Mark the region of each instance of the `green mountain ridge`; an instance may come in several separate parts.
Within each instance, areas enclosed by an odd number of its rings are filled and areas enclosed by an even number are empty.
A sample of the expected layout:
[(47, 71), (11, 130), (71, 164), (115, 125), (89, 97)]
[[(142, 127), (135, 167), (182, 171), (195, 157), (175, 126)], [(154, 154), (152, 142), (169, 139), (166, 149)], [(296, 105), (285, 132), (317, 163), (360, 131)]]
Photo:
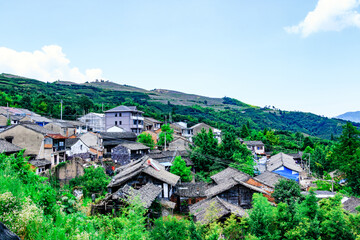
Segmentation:
[[(131, 86), (106, 81), (102, 81), (80, 84), (60, 81), (51, 83), (47, 83), (36, 80), (8, 74), (0, 74), (0, 105), (5, 106), (8, 102), (10, 106), (27, 108), (45, 116), (60, 118), (60, 100), (64, 101), (64, 119), (75, 119), (90, 111), (101, 112), (121, 104), (136, 105), (148, 116), (161, 120), (172, 118), (173, 121), (186, 121), (191, 126), (201, 121), (221, 129), (227, 129), (239, 133), (243, 124), (249, 124), (251, 128), (260, 130), (265, 128), (283, 131), (301, 132), (310, 135), (322, 138), (329, 139), (332, 135), (336, 136), (341, 134), (343, 126), (347, 121), (336, 119), (331, 119), (310, 113), (286, 111), (275, 109), (252, 106), (235, 99), (226, 97), (222, 98), (212, 98), (170, 90), (161, 89), (147, 90)], [(355, 124), (358, 128), (360, 124)]]

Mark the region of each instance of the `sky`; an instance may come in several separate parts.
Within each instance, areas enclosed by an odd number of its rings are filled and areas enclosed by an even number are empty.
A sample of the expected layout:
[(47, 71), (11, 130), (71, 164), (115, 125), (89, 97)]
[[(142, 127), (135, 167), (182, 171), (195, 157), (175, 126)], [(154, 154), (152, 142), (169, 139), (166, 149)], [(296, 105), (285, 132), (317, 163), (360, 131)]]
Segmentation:
[(15, 1), (0, 1), (0, 71), (51, 82), (57, 80), (81, 82), (103, 79), (147, 89), (168, 89), (214, 97), (232, 97), (249, 104), (262, 107), (268, 105), (284, 110), (303, 111), (331, 117), (350, 111), (360, 111), (360, 66), (360, 0), (219, 0), (152, 0), (102, 1), (88, 0), (36, 1), (19, 0)]

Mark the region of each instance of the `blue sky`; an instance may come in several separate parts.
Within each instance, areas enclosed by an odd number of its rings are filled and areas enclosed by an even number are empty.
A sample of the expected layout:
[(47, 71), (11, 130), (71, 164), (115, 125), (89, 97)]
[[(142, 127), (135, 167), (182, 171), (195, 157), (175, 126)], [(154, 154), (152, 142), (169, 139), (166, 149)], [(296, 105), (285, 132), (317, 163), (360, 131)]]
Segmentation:
[(360, 110), (359, 78), (360, 68), (360, 18), (358, 0), (280, 0), (192, 1), (188, 0), (142, 1), (133, 0), (123, 1), (0, 1), (0, 72), (8, 72), (47, 81), (60, 79), (81, 82), (98, 78), (108, 79), (115, 82), (149, 89), (162, 88), (215, 97), (229, 96), (250, 104), (260, 106), (270, 105), (285, 110), (299, 110), (332, 117), (348, 111)]

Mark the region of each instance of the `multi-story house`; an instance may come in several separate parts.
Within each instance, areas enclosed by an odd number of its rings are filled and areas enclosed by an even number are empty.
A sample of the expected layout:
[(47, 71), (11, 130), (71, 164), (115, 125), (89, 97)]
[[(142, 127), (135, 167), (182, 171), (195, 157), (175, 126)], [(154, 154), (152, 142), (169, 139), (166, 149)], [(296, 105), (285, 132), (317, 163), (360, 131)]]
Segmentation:
[(24, 155), (29, 156), (33, 159), (44, 159), (51, 162), (51, 165), (55, 165), (66, 160), (65, 151), (65, 140), (67, 137), (62, 136), (62, 135), (52, 131), (44, 128), (36, 124), (16, 124), (18, 125), (13, 125), (0, 133), (0, 139), (4, 139), (10, 143), (14, 144), (25, 150)]
[(122, 128), (126, 131), (136, 133), (134, 134), (139, 134), (143, 131), (144, 127), (144, 121), (143, 112), (138, 110), (137, 110), (136, 106), (119, 106), (105, 112), (105, 129), (108, 129), (114, 126), (118, 126)]

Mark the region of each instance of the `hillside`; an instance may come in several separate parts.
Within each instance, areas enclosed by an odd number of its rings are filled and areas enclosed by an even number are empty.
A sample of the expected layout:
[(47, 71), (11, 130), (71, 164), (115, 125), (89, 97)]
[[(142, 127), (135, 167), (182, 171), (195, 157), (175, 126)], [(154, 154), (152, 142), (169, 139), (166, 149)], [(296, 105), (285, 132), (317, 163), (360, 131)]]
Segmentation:
[(260, 130), (265, 128), (303, 133), (322, 138), (330, 138), (332, 134), (336, 136), (341, 134), (344, 120), (332, 119), (309, 113), (284, 111), (276, 109), (261, 108), (252, 106), (231, 98), (213, 98), (178, 92), (169, 90), (157, 89), (150, 91), (139, 88), (103, 81), (81, 84), (75, 84), (68, 82), (61, 82), (47, 83), (32, 79), (6, 74), (0, 74), (0, 106), (8, 103), (12, 106), (26, 108), (46, 116), (60, 118), (60, 100), (64, 101), (64, 119), (76, 119), (88, 111), (101, 112), (121, 104), (136, 105), (149, 116), (162, 120), (170, 115), (173, 121), (187, 121), (190, 126), (199, 122), (204, 122), (222, 129), (230, 129), (238, 134), (241, 126), (249, 122), (251, 128)]
[(357, 112), (347, 112), (336, 117), (335, 118), (344, 120), (349, 121), (360, 123), (360, 111), (355, 111)]

